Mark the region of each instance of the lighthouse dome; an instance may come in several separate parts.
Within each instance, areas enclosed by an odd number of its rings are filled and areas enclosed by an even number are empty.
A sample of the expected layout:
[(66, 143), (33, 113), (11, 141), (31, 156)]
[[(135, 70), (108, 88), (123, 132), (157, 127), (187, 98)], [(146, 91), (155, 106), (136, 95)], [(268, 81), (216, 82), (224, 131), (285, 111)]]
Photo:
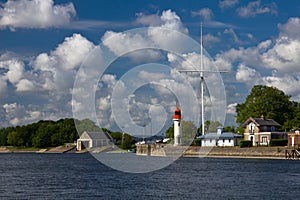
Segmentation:
[(173, 116), (173, 119), (181, 119), (181, 111), (178, 106), (177, 108), (176, 106), (175, 112)]

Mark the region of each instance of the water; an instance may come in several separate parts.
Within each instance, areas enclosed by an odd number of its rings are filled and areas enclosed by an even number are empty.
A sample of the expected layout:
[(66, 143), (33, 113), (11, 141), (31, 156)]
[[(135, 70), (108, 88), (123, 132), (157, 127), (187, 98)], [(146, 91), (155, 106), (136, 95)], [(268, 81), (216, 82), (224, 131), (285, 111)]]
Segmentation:
[(300, 194), (300, 161), (280, 160), (245, 159), (199, 158), (181, 158), (168, 167), (158, 171), (142, 174), (135, 174), (116, 171), (98, 162), (94, 157), (89, 154), (47, 154), (21, 153), (19, 154), (0, 154), (0, 199), (146, 199), (266, 199), (298, 199)]

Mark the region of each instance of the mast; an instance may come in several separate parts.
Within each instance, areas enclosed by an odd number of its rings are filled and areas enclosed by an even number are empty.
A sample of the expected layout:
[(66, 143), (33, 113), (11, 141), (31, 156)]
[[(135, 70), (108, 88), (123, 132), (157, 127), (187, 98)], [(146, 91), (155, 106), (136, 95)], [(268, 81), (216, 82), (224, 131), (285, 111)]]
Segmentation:
[(205, 129), (204, 131), (205, 126), (204, 115), (204, 81), (203, 64), (203, 45), (202, 28), (202, 24), (201, 22), (200, 31), (200, 79), (201, 95), (201, 113), (202, 129), (202, 135), (205, 135)]

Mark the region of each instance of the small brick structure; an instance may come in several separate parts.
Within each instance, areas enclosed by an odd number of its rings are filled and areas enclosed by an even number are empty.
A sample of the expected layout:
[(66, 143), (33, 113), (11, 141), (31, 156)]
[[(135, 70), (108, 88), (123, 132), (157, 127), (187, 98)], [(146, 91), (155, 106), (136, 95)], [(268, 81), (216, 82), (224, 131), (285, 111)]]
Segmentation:
[(291, 147), (300, 147), (300, 128), (298, 128), (298, 129), (289, 133), (288, 134), (288, 146)]

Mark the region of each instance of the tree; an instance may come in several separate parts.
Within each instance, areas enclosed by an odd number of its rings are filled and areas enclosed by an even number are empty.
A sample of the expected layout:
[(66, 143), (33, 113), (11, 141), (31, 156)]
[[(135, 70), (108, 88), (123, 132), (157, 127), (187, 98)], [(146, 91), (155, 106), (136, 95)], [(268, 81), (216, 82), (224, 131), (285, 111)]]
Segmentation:
[(174, 124), (172, 124), (166, 131), (166, 137), (169, 138), (174, 138)]
[(15, 131), (13, 131), (9, 133), (7, 137), (7, 143), (13, 146), (22, 146), (23, 142), (23, 140), (20, 134)]
[(124, 137), (123, 138), (123, 133), (119, 132), (111, 132), (110, 135), (112, 136), (116, 143), (118, 147), (122, 148), (123, 149), (130, 149), (135, 142), (132, 137), (132, 136), (126, 133), (124, 133)]
[(266, 118), (274, 119), (277, 122), (282, 125), (288, 120), (292, 118), (292, 107), (293, 109), (292, 103), (290, 100), (290, 96), (285, 94), (284, 92), (274, 87), (263, 86), (261, 85), (257, 85), (252, 88), (250, 93), (247, 97), (245, 102), (237, 105), (236, 110), (237, 115), (236, 122), (241, 124), (245, 122), (249, 117), (260, 117), (262, 114)]
[[(212, 121), (208, 120), (206, 121), (205, 122), (205, 133), (211, 133), (216, 132), (218, 127), (223, 125), (218, 121)], [(198, 129), (198, 133), (201, 134), (202, 134), (202, 127), (201, 125)]]
[(196, 136), (197, 130), (197, 128), (195, 124), (191, 121), (186, 121), (182, 120), (181, 123), (181, 129), (182, 133), (181, 144), (184, 145), (190, 145), (192, 143)]

